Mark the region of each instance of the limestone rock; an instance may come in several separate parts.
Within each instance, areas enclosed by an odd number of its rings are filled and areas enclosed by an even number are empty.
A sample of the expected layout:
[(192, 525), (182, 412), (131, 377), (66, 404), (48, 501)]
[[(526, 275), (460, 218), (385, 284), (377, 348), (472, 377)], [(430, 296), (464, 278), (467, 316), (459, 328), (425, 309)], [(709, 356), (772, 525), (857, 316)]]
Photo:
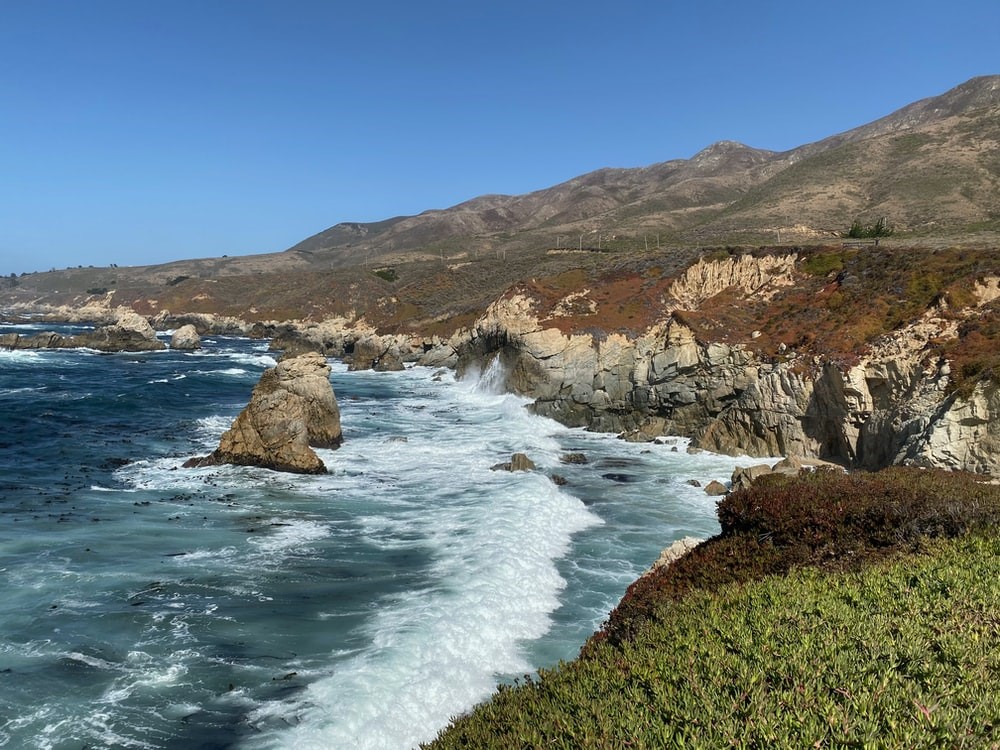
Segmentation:
[(690, 551), (700, 544), (702, 540), (689, 536), (687, 536), (675, 541), (661, 552), (657, 559), (643, 575), (644, 576), (648, 575), (660, 569), (671, 565)]
[(170, 344), (170, 349), (187, 350), (201, 349), (201, 339), (194, 324), (186, 324), (174, 332), (171, 337)]
[(339, 409), (329, 380), (330, 368), (323, 355), (308, 353), (281, 362), (264, 372), (253, 392), (250, 402), (237, 418), (233, 425), (221, 438), (219, 448), (208, 457), (190, 460), (185, 466), (199, 466), (225, 464), (248, 465), (296, 473), (312, 474), (325, 472), (325, 465), (311, 448), (337, 448), (342, 441)]
[(928, 418), (926, 427), (905, 446), (904, 463), (989, 474), (1000, 477), (1000, 382), (986, 381), (978, 383), (968, 397), (952, 397)]

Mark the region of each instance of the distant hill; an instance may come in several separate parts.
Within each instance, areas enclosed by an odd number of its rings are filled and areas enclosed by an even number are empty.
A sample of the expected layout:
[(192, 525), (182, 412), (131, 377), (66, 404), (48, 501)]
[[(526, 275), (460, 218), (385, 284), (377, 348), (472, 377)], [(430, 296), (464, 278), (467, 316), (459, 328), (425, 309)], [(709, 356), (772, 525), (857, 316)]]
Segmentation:
[(335, 314), (364, 314), (381, 321), (466, 321), (511, 283), (538, 275), (639, 264), (649, 268), (679, 267), (702, 247), (800, 245), (838, 242), (854, 220), (872, 224), (882, 216), (896, 229), (895, 241), (942, 245), (974, 241), (996, 245), (1000, 236), (1000, 75), (973, 79), (941, 95), (918, 101), (873, 122), (785, 152), (766, 151), (730, 141), (715, 143), (691, 157), (630, 169), (601, 169), (526, 195), (483, 195), (450, 207), (369, 223), (343, 222), (305, 239), (285, 251), (257, 255), (186, 260), (146, 267), (68, 269), (1, 280), (0, 302), (78, 304), (87, 296), (115, 291), (116, 304), (131, 304), (142, 310), (201, 310), (276, 319)]
[(689, 159), (673, 160), (638, 169), (602, 169), (542, 190), (519, 196), (487, 195), (447, 208), (370, 224), (339, 224), (302, 241), (287, 252), (309, 254), (333, 264), (347, 264), (410, 253), (448, 252), (463, 248), (477, 253), (503, 246), (593, 244), (598, 234), (615, 235), (661, 234), (661, 241), (711, 243), (768, 240), (799, 241), (836, 236), (856, 218), (873, 220), (884, 215), (901, 232), (915, 233), (966, 229), (1000, 221), (1000, 75), (973, 79), (941, 95), (918, 101), (870, 124), (782, 153), (771, 152), (728, 141), (713, 144)]

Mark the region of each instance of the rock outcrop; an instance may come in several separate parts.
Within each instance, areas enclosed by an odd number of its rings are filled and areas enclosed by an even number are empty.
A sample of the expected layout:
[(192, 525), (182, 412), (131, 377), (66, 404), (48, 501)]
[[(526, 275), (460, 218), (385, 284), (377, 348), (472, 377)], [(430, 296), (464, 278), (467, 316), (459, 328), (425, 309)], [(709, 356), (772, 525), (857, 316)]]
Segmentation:
[(403, 355), (399, 347), (396, 343), (375, 335), (366, 335), (357, 340), (354, 345), (353, 351), (349, 358), (349, 369), (353, 371), (358, 370), (397, 371), (404, 369)]
[(165, 345), (156, 338), (155, 332), (147, 320), (128, 308), (118, 308), (115, 314), (115, 322), (97, 328), (90, 332), (69, 336), (64, 336), (51, 332), (28, 336), (23, 336), (16, 334), (6, 334), (0, 337), (0, 347), (10, 349), (47, 349), (88, 348), (103, 352), (118, 352), (155, 351), (164, 349)]
[[(1000, 464), (1000, 407), (994, 386), (980, 386), (970, 395), (949, 394), (949, 363), (931, 355), (936, 342), (956, 337), (959, 321), (937, 309), (876, 341), (853, 365), (788, 352), (779, 357), (766, 357), (744, 343), (699, 340), (678, 311), (680, 306), (696, 307), (706, 298), (732, 288), (763, 297), (790, 283), (796, 255), (698, 262), (675, 283), (663, 300), (662, 318), (639, 335), (568, 333), (557, 327), (552, 305), (536, 297), (525, 284), (514, 288), (488, 308), (459, 349), (459, 373), (497, 359), (503, 364), (505, 388), (534, 399), (533, 410), (568, 425), (621, 434), (625, 439), (650, 440), (662, 435), (690, 436), (694, 447), (722, 453), (767, 456), (791, 455), (869, 469), (907, 463), (996, 474)], [(975, 287), (981, 305), (998, 298), (1000, 286), (990, 276)]]
[(1000, 384), (994, 382), (978, 383), (968, 397), (954, 396), (946, 400), (926, 421), (926, 426), (907, 441), (903, 448), (903, 462), (921, 466), (955, 466), (969, 471), (1000, 476)]
[(671, 565), (696, 547), (704, 541), (695, 537), (687, 536), (675, 541), (666, 548), (662, 550), (656, 561), (643, 573), (643, 577), (647, 576), (663, 568)]
[[(457, 350), (467, 338), (467, 332), (462, 330), (449, 337), (390, 334), (380, 334), (363, 319), (343, 318), (332, 318), (316, 323), (272, 327), (270, 333), (272, 337), (271, 348), (288, 352), (319, 351), (327, 356), (342, 358), (352, 371), (372, 369), (383, 371), (401, 370), (407, 362), (433, 367), (454, 367), (457, 362)], [(266, 336), (268, 331), (260, 334)]]
[(186, 324), (174, 332), (171, 337), (170, 344), (170, 349), (187, 350), (195, 350), (201, 348), (201, 339), (196, 328), (193, 324)]
[(231, 428), (222, 435), (218, 449), (208, 456), (189, 460), (184, 466), (193, 467), (224, 464), (248, 465), (289, 472), (309, 474), (324, 473), (327, 468), (312, 448), (336, 448), (343, 442), (339, 410), (329, 378), (331, 369), (322, 354), (308, 353), (280, 361), (276, 366), (265, 371), (253, 391), (250, 402), (237, 418)]

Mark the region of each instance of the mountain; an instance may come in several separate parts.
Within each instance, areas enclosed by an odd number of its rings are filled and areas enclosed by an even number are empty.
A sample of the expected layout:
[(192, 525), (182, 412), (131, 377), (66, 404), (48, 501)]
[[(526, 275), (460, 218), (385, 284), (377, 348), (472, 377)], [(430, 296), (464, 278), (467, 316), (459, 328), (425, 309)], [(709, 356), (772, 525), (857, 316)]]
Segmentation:
[(659, 233), (662, 240), (679, 243), (723, 243), (735, 241), (798, 241), (837, 236), (856, 218), (887, 216), (899, 232), (959, 231), (1000, 220), (1000, 76), (984, 76), (969, 81), (941, 95), (918, 101), (874, 122), (780, 154), (725, 140), (710, 146), (689, 159), (673, 160), (638, 169), (602, 169), (543, 190), (517, 196), (487, 195), (447, 208), (370, 224), (338, 224), (293, 246), (288, 253), (306, 253), (335, 265), (416, 253), (483, 252), (507, 245), (511, 250), (564, 243), (593, 244), (596, 234), (630, 237)]
[(773, 152), (730, 141), (714, 143), (693, 156), (630, 169), (604, 168), (525, 195), (483, 195), (451, 207), (369, 223), (339, 223), (283, 251), (258, 255), (185, 260), (153, 266), (103, 269), (78, 268), (0, 280), (0, 303), (33, 301), (76, 305), (89, 295), (115, 290), (115, 301), (144, 310), (196, 310), (273, 319), (358, 314), (393, 325), (449, 320), (451, 325), (467, 323), (510, 284), (541, 275), (629, 266), (677, 270), (705, 247), (820, 244), (838, 242), (855, 219), (869, 224), (884, 216), (895, 228), (897, 241), (937, 246), (974, 242), (995, 244), (1000, 235), (1000, 75), (973, 79), (943, 94), (916, 102), (876, 121), (785, 152)]

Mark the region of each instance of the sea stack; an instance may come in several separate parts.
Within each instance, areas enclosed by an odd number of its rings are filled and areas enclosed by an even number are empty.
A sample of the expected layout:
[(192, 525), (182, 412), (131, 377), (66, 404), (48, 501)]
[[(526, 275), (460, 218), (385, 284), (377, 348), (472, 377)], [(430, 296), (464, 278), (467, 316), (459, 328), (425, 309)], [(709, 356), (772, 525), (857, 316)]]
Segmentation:
[(253, 390), (250, 402), (237, 418), (230, 429), (221, 436), (219, 448), (207, 457), (190, 459), (184, 466), (191, 467), (229, 464), (257, 466), (278, 471), (308, 474), (325, 473), (326, 467), (312, 448), (337, 448), (343, 442), (339, 410), (329, 376), (331, 369), (323, 356), (317, 353), (305, 353), (279, 362), (275, 367), (266, 370)]

